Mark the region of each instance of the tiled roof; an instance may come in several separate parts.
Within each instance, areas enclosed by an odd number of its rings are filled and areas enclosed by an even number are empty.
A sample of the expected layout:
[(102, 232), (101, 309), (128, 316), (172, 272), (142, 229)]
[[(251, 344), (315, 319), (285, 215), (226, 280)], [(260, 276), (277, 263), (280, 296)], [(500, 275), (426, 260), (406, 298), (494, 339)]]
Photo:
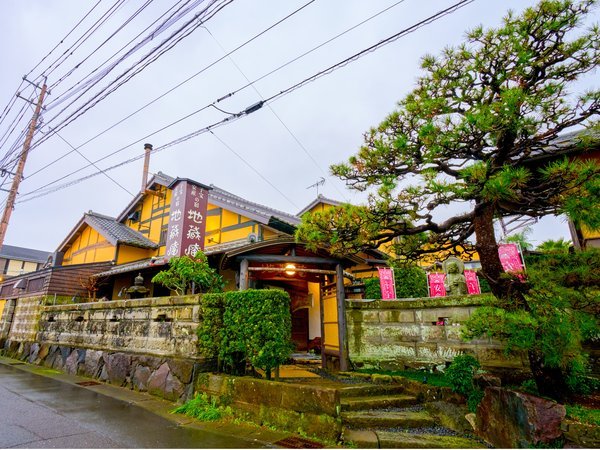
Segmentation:
[(211, 185), (212, 189), (209, 193), (209, 201), (217, 206), (226, 207), (230, 208), (237, 212), (250, 216), (255, 219), (260, 219), (264, 223), (268, 223), (270, 218), (273, 217), (291, 225), (297, 225), (301, 222), (297, 216), (264, 206), (257, 203), (251, 202), (213, 185)]
[(309, 204), (301, 210), (298, 212), (297, 216), (301, 217), (303, 214), (307, 212), (320, 203), (322, 203), (334, 206), (340, 206), (342, 203), (339, 201), (327, 198), (320, 194), (319, 194), (315, 200), (314, 200)]
[(42, 251), (38, 250), (20, 247), (8, 245), (3, 245), (0, 249), (0, 258), (15, 260), (37, 262), (43, 263), (47, 261), (48, 256), (52, 254), (51, 252)]
[(98, 214), (90, 211), (84, 215), (84, 221), (105, 237), (110, 242), (114, 245), (121, 243), (137, 247), (155, 249), (159, 246), (147, 238), (140, 233), (119, 222), (114, 218)]

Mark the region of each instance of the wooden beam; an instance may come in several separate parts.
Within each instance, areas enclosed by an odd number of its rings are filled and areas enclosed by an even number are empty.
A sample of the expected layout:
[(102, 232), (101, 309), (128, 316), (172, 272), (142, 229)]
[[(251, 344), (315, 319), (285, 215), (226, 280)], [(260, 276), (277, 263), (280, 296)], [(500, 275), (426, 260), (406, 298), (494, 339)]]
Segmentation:
[(329, 258), (296, 256), (274, 255), (246, 255), (244, 256), (239, 256), (234, 259), (238, 262), (244, 260), (255, 262), (291, 262), (309, 264), (340, 264), (340, 260)]

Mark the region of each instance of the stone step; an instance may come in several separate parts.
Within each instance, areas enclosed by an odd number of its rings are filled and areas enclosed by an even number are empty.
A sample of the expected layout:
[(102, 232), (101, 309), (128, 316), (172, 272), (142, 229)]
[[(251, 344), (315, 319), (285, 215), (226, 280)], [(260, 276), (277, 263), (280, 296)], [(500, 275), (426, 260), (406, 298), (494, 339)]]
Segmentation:
[(340, 398), (373, 396), (384, 395), (402, 394), (406, 390), (402, 386), (394, 384), (357, 384), (344, 387), (339, 389)]
[(350, 444), (354, 447), (363, 448), (487, 448), (482, 443), (476, 440), (458, 436), (444, 436), (432, 434), (413, 434), (406, 432), (360, 430), (344, 429), (342, 437), (345, 444)]
[(405, 429), (410, 428), (429, 427), (435, 425), (435, 419), (425, 411), (391, 411), (376, 410), (372, 411), (345, 412), (341, 414), (342, 423), (349, 428), (364, 428), (368, 429), (385, 428), (400, 428)]
[(393, 394), (389, 395), (374, 396), (358, 397), (347, 397), (341, 399), (341, 407), (342, 411), (348, 411), (371, 410), (383, 408), (395, 408), (408, 406), (417, 404), (418, 402), (415, 396), (403, 394)]
[(432, 434), (412, 434), (408, 432), (390, 432), (382, 431), (377, 433), (379, 444), (379, 448), (467, 448), (486, 448), (486, 446), (477, 440), (459, 436), (443, 436)]

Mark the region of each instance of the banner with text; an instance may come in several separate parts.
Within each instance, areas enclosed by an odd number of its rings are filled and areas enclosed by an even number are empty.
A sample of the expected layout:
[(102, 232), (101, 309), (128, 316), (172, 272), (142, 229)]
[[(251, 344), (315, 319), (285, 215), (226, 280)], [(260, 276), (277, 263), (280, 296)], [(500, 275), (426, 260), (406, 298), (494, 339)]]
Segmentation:
[(445, 275), (444, 273), (428, 273), (429, 296), (432, 297), (446, 296), (446, 290), (444, 285)]
[(393, 269), (389, 268), (378, 268), (380, 284), (381, 294), (383, 300), (395, 299), (396, 297), (395, 285)]
[(464, 270), (464, 274), (466, 282), (468, 294), (480, 294), (481, 292), (479, 281), (476, 272), (471, 270)]
[(166, 258), (184, 255), (194, 257), (197, 252), (204, 249), (206, 221), (205, 222), (208, 202), (208, 189), (202, 186), (186, 180), (182, 180), (173, 186), (170, 210), (170, 215), (167, 233), (166, 246)]

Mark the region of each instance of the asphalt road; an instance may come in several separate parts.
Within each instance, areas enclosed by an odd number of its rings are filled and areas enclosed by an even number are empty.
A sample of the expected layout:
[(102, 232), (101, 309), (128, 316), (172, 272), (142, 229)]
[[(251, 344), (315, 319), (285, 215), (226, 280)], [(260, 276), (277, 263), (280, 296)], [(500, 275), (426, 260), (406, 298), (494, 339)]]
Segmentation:
[(135, 405), (97, 393), (92, 390), (65, 383), (4, 365), (0, 365), (0, 448), (237, 448), (264, 447), (261, 444), (232, 436), (225, 436), (191, 428), (178, 426), (174, 423)]

